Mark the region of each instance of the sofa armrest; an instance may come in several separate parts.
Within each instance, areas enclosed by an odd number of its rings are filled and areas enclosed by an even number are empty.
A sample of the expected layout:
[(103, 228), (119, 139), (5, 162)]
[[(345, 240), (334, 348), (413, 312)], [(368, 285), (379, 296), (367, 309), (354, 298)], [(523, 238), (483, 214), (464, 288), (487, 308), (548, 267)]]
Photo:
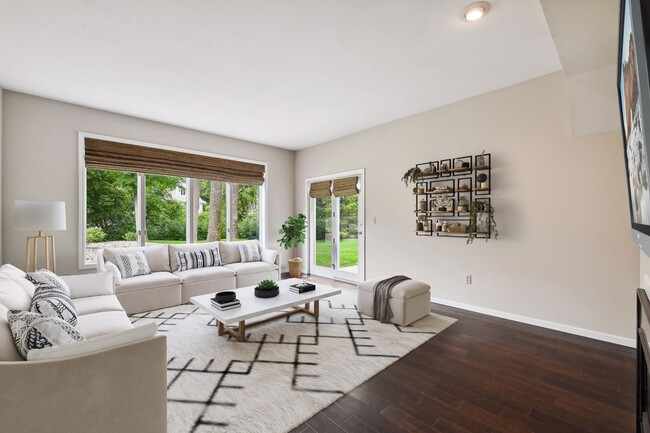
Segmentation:
[(73, 275), (61, 277), (71, 290), (71, 296), (73, 299), (85, 297), (107, 295), (111, 295), (115, 294), (112, 271), (89, 274)]
[(96, 262), (96, 266), (97, 272), (103, 272), (107, 271), (105, 264), (104, 255), (104, 249), (98, 249), (97, 251)]
[(167, 417), (166, 336), (158, 336), (147, 340), (106, 350), (88, 355), (51, 361), (38, 361), (0, 362), (0, 381), (2, 388), (0, 395), (0, 431), (18, 433), (48, 432), (53, 433), (85, 433), (91, 431), (95, 433), (152, 433), (167, 432)]

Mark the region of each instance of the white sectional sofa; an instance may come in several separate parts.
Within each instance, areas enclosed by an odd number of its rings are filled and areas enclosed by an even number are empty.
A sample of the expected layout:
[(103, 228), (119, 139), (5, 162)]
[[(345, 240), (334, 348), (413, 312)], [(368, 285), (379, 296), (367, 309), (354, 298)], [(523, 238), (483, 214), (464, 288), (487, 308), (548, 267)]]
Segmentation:
[(24, 277), (25, 273), (5, 264), (0, 270), (0, 414), (0, 431), (18, 433), (48, 432), (53, 433), (165, 432), (167, 419), (166, 392), (166, 337), (156, 335), (155, 323), (134, 328), (113, 291), (113, 274), (105, 273), (61, 277), (70, 288), (71, 297), (78, 314), (77, 330), (84, 336), (85, 341), (29, 351), (26, 362), (16, 348), (7, 319), (8, 309), (29, 310), (34, 287)]
[[(121, 304), (129, 314), (188, 303), (191, 297), (204, 294), (254, 285), (265, 279), (280, 280), (280, 254), (276, 251), (261, 247), (255, 240), (239, 242), (221, 242), (182, 244), (164, 244), (142, 247), (118, 248), (109, 248), (98, 251), (97, 272), (107, 272), (106, 261), (115, 264), (114, 256), (118, 254), (132, 254), (140, 251), (144, 252), (151, 274), (122, 279), (119, 273), (115, 273), (115, 292)], [(176, 253), (180, 251), (199, 251), (218, 247), (223, 265), (180, 271)], [(238, 245), (243, 243), (255, 244), (260, 249), (261, 261), (242, 263)]]

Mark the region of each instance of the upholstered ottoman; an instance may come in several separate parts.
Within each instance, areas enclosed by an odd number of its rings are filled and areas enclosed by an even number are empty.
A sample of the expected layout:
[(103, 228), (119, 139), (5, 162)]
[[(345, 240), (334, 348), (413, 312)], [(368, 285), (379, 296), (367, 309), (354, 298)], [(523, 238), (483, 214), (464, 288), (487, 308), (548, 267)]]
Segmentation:
[[(402, 326), (406, 326), (429, 314), (431, 306), (430, 303), (430, 286), (422, 282), (415, 280), (407, 280), (399, 283), (392, 289), (389, 301), (389, 305), (392, 311), (393, 315), (391, 322)], [(373, 287), (378, 282), (389, 277), (378, 277), (358, 284), (358, 309), (360, 313), (368, 316), (373, 317), (374, 297)]]

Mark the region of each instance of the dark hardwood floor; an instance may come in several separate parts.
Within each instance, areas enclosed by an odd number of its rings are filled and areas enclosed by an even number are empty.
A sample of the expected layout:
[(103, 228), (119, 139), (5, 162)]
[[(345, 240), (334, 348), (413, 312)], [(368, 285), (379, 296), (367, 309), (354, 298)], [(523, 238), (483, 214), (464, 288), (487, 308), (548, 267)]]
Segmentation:
[[(432, 432), (437, 433), (506, 433), (545, 432), (578, 433), (593, 432), (604, 433), (635, 432), (635, 350), (624, 347), (457, 309), (434, 304), (431, 311), (459, 319), (456, 323), (296, 428), (291, 432), (318, 433)], [(350, 287), (337, 282), (338, 287)]]

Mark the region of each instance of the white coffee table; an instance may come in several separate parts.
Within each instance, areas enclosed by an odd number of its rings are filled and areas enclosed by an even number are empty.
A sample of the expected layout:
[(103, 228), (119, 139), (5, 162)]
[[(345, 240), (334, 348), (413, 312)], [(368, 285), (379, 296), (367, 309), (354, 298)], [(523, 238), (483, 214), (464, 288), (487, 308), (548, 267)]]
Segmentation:
[[(271, 298), (259, 298), (254, 295), (254, 286), (233, 289), (241, 303), (241, 307), (223, 311), (212, 307), (211, 303), (214, 293), (189, 298), (192, 303), (216, 318), (219, 335), (230, 334), (241, 342), (245, 341), (246, 329), (274, 320), (300, 313), (305, 313), (315, 317), (319, 317), (319, 300), (325, 298), (340, 294), (341, 290), (316, 283), (316, 290), (300, 294), (289, 291), (289, 285), (301, 282), (298, 278), (278, 281), (280, 292), (278, 296)], [(251, 323), (249, 320), (283, 310), (291, 308), (292, 309)], [(309, 306), (313, 302), (313, 311)]]

